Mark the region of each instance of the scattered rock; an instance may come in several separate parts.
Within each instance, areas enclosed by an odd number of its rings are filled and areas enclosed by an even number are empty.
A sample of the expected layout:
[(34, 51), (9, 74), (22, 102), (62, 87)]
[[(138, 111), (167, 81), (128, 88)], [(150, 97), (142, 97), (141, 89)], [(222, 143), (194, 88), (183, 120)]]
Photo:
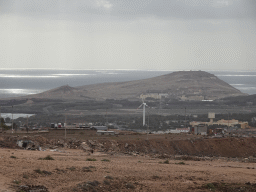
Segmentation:
[(30, 192), (49, 192), (49, 191), (45, 186), (41, 185), (21, 185), (23, 186), (19, 186), (19, 190), (17, 191)]

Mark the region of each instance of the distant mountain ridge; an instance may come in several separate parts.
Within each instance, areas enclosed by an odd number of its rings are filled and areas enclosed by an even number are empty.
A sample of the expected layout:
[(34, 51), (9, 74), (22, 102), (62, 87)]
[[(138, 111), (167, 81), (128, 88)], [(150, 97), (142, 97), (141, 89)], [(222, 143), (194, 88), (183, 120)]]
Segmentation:
[(76, 87), (71, 87), (67, 85), (56, 88), (42, 93), (26, 96), (26, 98), (44, 98), (53, 99), (74, 100), (97, 99), (95, 100), (116, 99), (137, 99), (151, 97), (158, 99), (164, 97), (182, 100), (213, 100), (226, 97), (243, 96), (247, 95), (210, 73), (202, 71), (180, 71), (147, 79), (124, 82), (119, 82), (95, 84)]

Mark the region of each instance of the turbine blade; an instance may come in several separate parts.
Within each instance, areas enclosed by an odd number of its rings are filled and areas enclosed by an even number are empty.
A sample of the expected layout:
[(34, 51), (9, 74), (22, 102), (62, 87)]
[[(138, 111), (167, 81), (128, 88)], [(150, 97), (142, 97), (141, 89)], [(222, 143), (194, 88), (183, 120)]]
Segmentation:
[(142, 104), (136, 109), (138, 109), (144, 104)]

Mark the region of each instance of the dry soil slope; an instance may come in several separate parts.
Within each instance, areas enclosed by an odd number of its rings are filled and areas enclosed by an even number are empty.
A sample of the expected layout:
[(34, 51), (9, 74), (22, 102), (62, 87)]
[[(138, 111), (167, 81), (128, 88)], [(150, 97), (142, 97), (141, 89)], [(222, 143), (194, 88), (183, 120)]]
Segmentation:
[[(79, 99), (79, 101), (82, 97), (81, 92), (79, 89), (66, 85), (53, 89), (37, 94), (26, 96), (26, 98), (36, 98), (53, 99), (60, 99), (64, 100)], [(84, 94), (83, 92), (82, 94)]]
[(197, 95), (205, 96), (206, 99), (214, 99), (233, 96), (239, 96), (246, 95), (238, 90), (227, 83), (221, 80), (212, 74), (202, 71), (182, 71), (178, 72), (174, 72), (169, 74), (147, 79), (141, 80), (132, 81), (124, 82), (106, 83), (89, 85), (82, 86), (74, 88), (68, 86), (64, 86), (51, 90), (35, 95), (31, 95), (30, 97), (42, 98), (75, 99), (84, 99), (91, 98), (100, 100), (111, 99), (121, 99), (138, 98), (143, 93), (151, 92), (160, 93), (168, 93), (175, 97), (181, 97), (182, 95), (191, 96), (199, 96)]

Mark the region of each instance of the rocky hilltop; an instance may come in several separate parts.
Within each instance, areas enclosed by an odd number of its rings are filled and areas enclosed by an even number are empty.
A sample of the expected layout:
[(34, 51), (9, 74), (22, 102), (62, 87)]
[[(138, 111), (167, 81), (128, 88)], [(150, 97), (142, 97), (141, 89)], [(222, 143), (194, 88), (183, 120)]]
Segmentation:
[(31, 98), (45, 98), (52, 99), (77, 100), (94, 99), (98, 100), (113, 99), (132, 99), (149, 98), (159, 99), (164, 97), (182, 100), (213, 100), (228, 97), (248, 95), (238, 90), (214, 75), (203, 71), (180, 71), (152, 78), (140, 80), (124, 82), (105, 83), (88, 85), (73, 88), (67, 85), (38, 94), (28, 96)]

